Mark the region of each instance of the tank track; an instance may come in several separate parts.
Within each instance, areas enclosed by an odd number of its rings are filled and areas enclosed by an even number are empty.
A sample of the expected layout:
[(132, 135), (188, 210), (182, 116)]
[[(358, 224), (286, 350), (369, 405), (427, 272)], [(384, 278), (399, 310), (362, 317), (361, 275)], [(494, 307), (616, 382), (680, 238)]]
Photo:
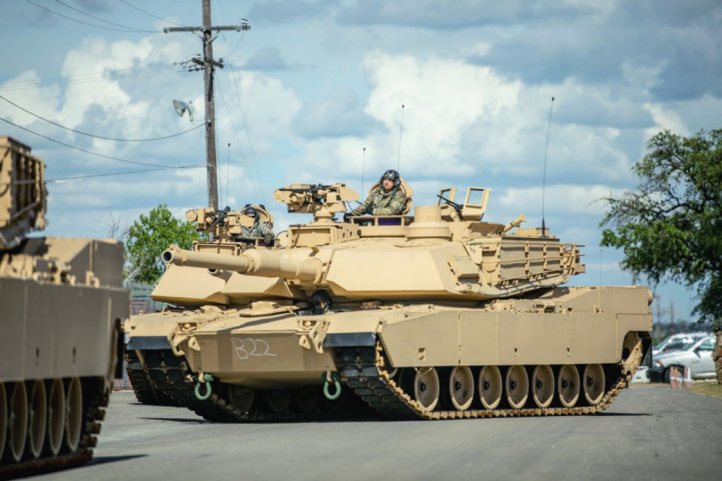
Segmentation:
[(31, 460), (24, 460), (20, 462), (0, 465), (0, 479), (12, 479), (18, 477), (23, 477), (80, 466), (90, 461), (93, 456), (93, 449), (97, 444), (97, 437), (101, 429), (101, 423), (104, 419), (109, 398), (109, 390), (102, 387), (104, 383), (102, 379), (83, 379), (82, 383), (83, 387), (83, 400), (87, 399), (87, 395), (92, 397), (89, 401), (85, 401), (83, 426), (80, 440), (77, 450), (73, 453), (62, 454), (55, 456), (49, 456)]
[(170, 398), (154, 387), (149, 378), (145, 367), (141, 362), (135, 350), (126, 350), (124, 355), (127, 374), (136, 398), (142, 404), (164, 406), (178, 406), (179, 404), (174, 400)]
[[(342, 398), (337, 401), (326, 403), (326, 399), (319, 399), (318, 407), (308, 412), (300, 411), (290, 408), (280, 413), (271, 411), (263, 405), (258, 392), (252, 407), (249, 411), (242, 411), (234, 407), (229, 399), (228, 390), (229, 385), (216, 381), (212, 382), (212, 394), (208, 400), (200, 401), (195, 396), (195, 379), (185, 360), (172, 354), (170, 350), (164, 351), (142, 351), (146, 361), (146, 369), (155, 388), (182, 406), (186, 407), (207, 421), (224, 423), (237, 422), (268, 422), (333, 420), (367, 418), (376, 416), (375, 412), (367, 407), (351, 390), (346, 389)], [(317, 388), (321, 393), (321, 384)]]
[(425, 419), (429, 420), (536, 416), (571, 415), (593, 414), (606, 410), (616, 397), (626, 386), (642, 360), (642, 346), (640, 341), (624, 363), (609, 366), (620, 375), (610, 383), (600, 402), (596, 406), (554, 407), (545, 408), (527, 407), (519, 409), (504, 408), (489, 410), (483, 409), (426, 411), (418, 401), (414, 400), (384, 368), (383, 349), (379, 343), (374, 347), (341, 348), (337, 350), (337, 364), (343, 381), (370, 406), (384, 417), (394, 419)]

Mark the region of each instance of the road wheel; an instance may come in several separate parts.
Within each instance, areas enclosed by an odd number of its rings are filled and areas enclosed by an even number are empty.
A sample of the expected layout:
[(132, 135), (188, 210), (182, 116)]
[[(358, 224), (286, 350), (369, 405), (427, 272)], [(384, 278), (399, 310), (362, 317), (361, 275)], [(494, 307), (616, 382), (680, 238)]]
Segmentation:
[(65, 393), (62, 381), (59, 379), (53, 379), (50, 390), (48, 410), (48, 448), (51, 455), (58, 455), (62, 446), (63, 435), (65, 427), (65, 403), (66, 405)]
[(603, 368), (600, 364), (590, 364), (585, 367), (583, 376), (584, 380), (584, 394), (588, 403), (593, 406), (598, 404), (601, 400), (604, 394), (605, 388), (605, 376)]
[(267, 406), (272, 413), (281, 414), (289, 409), (292, 398), (292, 391), (289, 389), (275, 389), (273, 390), (269, 390), (265, 392), (265, 398)]
[(310, 387), (306, 388), (300, 388), (295, 390), (293, 394), (293, 404), (299, 412), (306, 413), (313, 412), (317, 407), (319, 402), (321, 389), (314, 387)]
[(470, 407), (474, 398), (474, 377), (471, 369), (467, 366), (457, 366), (452, 369), (449, 378), (449, 392), (452, 404), (458, 411), (464, 411)]
[(569, 408), (575, 406), (578, 400), (580, 392), (580, 380), (578, 371), (575, 365), (565, 365), (559, 370), (557, 388), (560, 402), (564, 407)]
[(229, 385), (228, 392), (230, 403), (236, 409), (244, 413), (250, 411), (253, 405), (255, 398), (255, 391), (254, 389), (239, 385)]
[(5, 445), (7, 437), (8, 425), (8, 401), (7, 397), (4, 383), (0, 383), (0, 461), (2, 461), (2, 458), (5, 451)]
[(503, 388), (503, 384), (501, 372), (497, 366), (484, 366), (480, 372), (478, 382), (479, 396), (483, 407), (490, 410), (495, 408), (501, 403)]
[(18, 462), (22, 459), (27, 438), (28, 416), (28, 403), (27, 390), (23, 381), (13, 383), (12, 391), (9, 398), (8, 423), (8, 432), (9, 456), (11, 461)]
[(440, 392), (440, 382), (437, 370), (433, 367), (418, 367), (415, 373), (413, 386), (415, 399), (425, 411), (433, 411), (437, 406), (439, 402)]
[(83, 425), (83, 392), (81, 383), (79, 378), (75, 377), (68, 384), (66, 391), (65, 426), (65, 445), (68, 451), (72, 453), (77, 451), (80, 443)]
[(28, 444), (32, 457), (36, 459), (42, 455), (45, 438), (47, 423), (47, 400), (45, 386), (43, 380), (35, 380), (31, 391), (29, 407)]
[(513, 409), (518, 409), (522, 408), (528, 399), (529, 387), (529, 379), (525, 367), (520, 365), (510, 366), (507, 371), (505, 385), (506, 397), (509, 404)]
[(546, 365), (535, 366), (532, 377), (532, 388), (534, 403), (540, 408), (546, 408), (550, 406), (553, 400), (555, 391), (554, 387), (554, 374), (550, 366)]

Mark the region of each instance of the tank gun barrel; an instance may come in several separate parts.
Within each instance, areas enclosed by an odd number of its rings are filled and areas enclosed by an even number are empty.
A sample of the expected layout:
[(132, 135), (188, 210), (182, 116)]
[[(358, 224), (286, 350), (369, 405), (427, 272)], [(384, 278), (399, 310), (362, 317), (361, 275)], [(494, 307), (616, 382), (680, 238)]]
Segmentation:
[(185, 266), (234, 271), (243, 274), (265, 277), (277, 277), (305, 281), (315, 281), (320, 278), (323, 266), (321, 262), (313, 259), (296, 260), (281, 256), (283, 251), (273, 251), (262, 249), (249, 249), (238, 255), (222, 254), (184, 250), (176, 246), (171, 246), (162, 255), (163, 262)]

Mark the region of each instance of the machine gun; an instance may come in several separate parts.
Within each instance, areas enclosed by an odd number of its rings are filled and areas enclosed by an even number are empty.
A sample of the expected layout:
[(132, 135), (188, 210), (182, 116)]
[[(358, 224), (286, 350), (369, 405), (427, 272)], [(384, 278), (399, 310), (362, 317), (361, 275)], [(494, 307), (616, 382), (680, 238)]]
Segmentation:
[[(196, 224), (196, 230), (211, 235), (214, 239), (222, 242), (226, 241), (250, 243), (254, 244), (262, 238), (247, 238), (243, 236), (242, 227), (252, 227), (252, 222), (249, 217), (243, 214), (243, 210), (231, 210), (229, 206), (219, 210), (211, 208), (203, 208), (188, 210), (186, 213), (186, 221)], [(263, 205), (257, 204), (250, 204), (243, 208), (250, 207), (254, 208), (260, 217), (259, 221), (267, 224), (271, 227), (274, 225), (270, 214)]]
[(275, 199), (286, 204), (289, 213), (312, 213), (316, 221), (331, 221), (335, 213), (347, 212), (347, 202), (358, 200), (359, 196), (357, 192), (347, 187), (343, 182), (331, 185), (315, 184), (293, 184), (276, 190), (274, 194)]

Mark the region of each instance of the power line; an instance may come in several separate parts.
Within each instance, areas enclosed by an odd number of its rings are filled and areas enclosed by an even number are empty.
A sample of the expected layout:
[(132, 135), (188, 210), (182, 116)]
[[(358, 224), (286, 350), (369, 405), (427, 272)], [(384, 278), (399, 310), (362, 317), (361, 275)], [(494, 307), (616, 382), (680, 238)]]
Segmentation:
[(205, 164), (193, 164), (191, 165), (171, 166), (162, 168), (144, 169), (139, 170), (108, 173), (92, 174), (73, 176), (56, 178), (46, 179), (46, 182), (50, 183), (54, 183), (69, 180), (83, 179), (87, 178), (104, 177), (126, 175), (141, 173), (153, 172), (167, 170), (175, 170), (199, 168), (205, 167)]
[(134, 5), (133, 5), (125, 0), (121, 0), (121, 2), (130, 7), (134, 9), (151, 17), (165, 22), (174, 25), (182, 27), (184, 27), (187, 25), (179, 24), (161, 17), (155, 15)]
[[(42, 79), (38, 78), (28, 79), (23, 79), (17, 78), (9, 80), (3, 84), (2, 89), (11, 88), (33, 87), (34, 88), (42, 84)], [(87, 81), (106, 80), (105, 74), (104, 70), (99, 72), (94, 72), (76, 75), (62, 76), (61, 78), (68, 81)], [(124, 74), (134, 71), (131, 69), (113, 70), (113, 72), (119, 74)]]
[(0, 117), (0, 121), (5, 122), (27, 132), (63, 146), (89, 154), (108, 159), (130, 164), (146, 166), (168, 168), (164, 165), (144, 162), (133, 161), (103, 154), (85, 149), (80, 147), (65, 143), (39, 133), (14, 123), (4, 118)]
[(231, 57), (233, 55), (240, 45), (244, 37), (245, 33), (245, 31), (242, 31), (239, 39), (234, 48), (226, 55), (224, 57), (227, 59)]
[(99, 139), (122, 142), (142, 142), (164, 140), (180, 136), (203, 127), (202, 123), (188, 130), (173, 134), (161, 137), (140, 139), (129, 139), (115, 138), (92, 134), (70, 128), (43, 117), (28, 110), (13, 102), (1, 95), (0, 98), (1, 99), (19, 109), (39, 119), (61, 128), (78, 134)]
[[(245, 133), (251, 155), (251, 161), (253, 169), (256, 171), (257, 180), (261, 188), (261, 192), (263, 192), (263, 185), (257, 163), (255, 150), (251, 138), (241, 96), (238, 90), (237, 83), (234, 71), (230, 69), (230, 72), (234, 89), (238, 102)], [(265, 203), (265, 197), (262, 197)]]
[(56, 0), (56, 2), (80, 14), (99, 21), (114, 26), (145, 33), (153, 32), (155, 31), (137, 29), (137, 28), (119, 24), (111, 22), (106, 20), (83, 11), (79, 9), (67, 4), (60, 0)]
[[(227, 59), (235, 52), (240, 45), (245, 35), (244, 29), (241, 33), (240, 37), (233, 49), (227, 54), (222, 56)], [(218, 12), (218, 17), (225, 17), (220, 11), (220, 6), (218, 1), (214, 1), (214, 5), (215, 5), (214, 9)], [(248, 15), (242, 18), (242, 21), (247, 21)], [(224, 41), (226, 40), (224, 34)]]
[[(243, 154), (242, 143), (238, 137), (238, 130), (235, 125), (232, 114), (220, 83), (216, 80), (221, 97), (223, 105), (227, 111), (229, 120), (231, 124), (233, 134)], [(260, 177), (254, 161), (251, 158), (251, 169), (249, 169), (251, 175), (256, 177), (256, 181), (253, 185), (259, 199), (265, 204), (267, 203), (262, 189), (259, 189), (260, 181)]]
[(223, 63), (213, 59), (213, 33), (233, 30), (235, 31), (250, 30), (250, 24), (244, 19), (239, 25), (219, 26), (212, 25), (211, 16), (211, 0), (202, 0), (202, 9), (203, 25), (194, 27), (163, 27), (163, 33), (182, 32), (202, 33), (203, 49), (203, 59), (195, 57), (187, 62), (200, 66), (204, 73), (204, 83), (206, 139), (207, 179), (209, 204), (213, 209), (218, 209), (218, 192), (215, 132), (214, 80), (216, 66), (222, 69)]
[(146, 33), (144, 32), (156, 33), (156, 31), (145, 31), (137, 29), (118, 29), (104, 26), (82, 21), (65, 15), (40, 5), (36, 3), (31, 0), (24, 0), (28, 3), (48, 12), (71, 21), (96, 28), (114, 31), (129, 33)]

